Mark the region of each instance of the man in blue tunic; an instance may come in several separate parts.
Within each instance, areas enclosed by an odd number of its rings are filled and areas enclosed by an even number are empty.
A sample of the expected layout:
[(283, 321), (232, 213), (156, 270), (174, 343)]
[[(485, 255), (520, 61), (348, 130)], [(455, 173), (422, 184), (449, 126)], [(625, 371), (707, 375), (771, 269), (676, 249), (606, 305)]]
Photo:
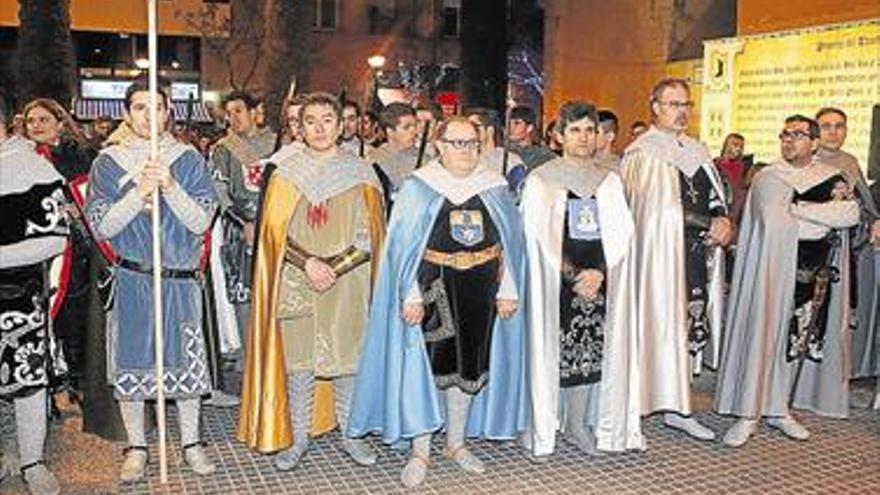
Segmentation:
[[(525, 429), (527, 420), (525, 366), (525, 320), (517, 307), (524, 298), (526, 264), (521, 221), (503, 176), (479, 164), (479, 134), (474, 123), (459, 117), (439, 125), (437, 143), (441, 158), (418, 170), (401, 187), (390, 221), (354, 393), (348, 435), (355, 437), (379, 431), (387, 444), (412, 439), (411, 456), (400, 477), (408, 488), (422, 483), (428, 470), (431, 433), (446, 427), (445, 455), (466, 472), (483, 473), (484, 463), (465, 447), (465, 435), (496, 439), (512, 439)], [(441, 394), (445, 400), (445, 411), (441, 410)]]
[(199, 443), (200, 396), (211, 392), (202, 327), (202, 297), (198, 276), (204, 233), (209, 227), (217, 206), (217, 200), (209, 169), (196, 149), (182, 144), (165, 131), (169, 113), (167, 93), (161, 91), (158, 103), (159, 153), (156, 161), (150, 161), (149, 90), (144, 80), (137, 80), (126, 91), (125, 122), (132, 132), (132, 138), (108, 148), (98, 156), (91, 170), (89, 197), (86, 210), (88, 220), (99, 238), (108, 240), (120, 257), (116, 272), (113, 304), (108, 315), (109, 347), (111, 354), (108, 375), (118, 400), (127, 432), (129, 445), (120, 474), (121, 481), (133, 481), (144, 477), (147, 457), (144, 417), (145, 400), (155, 400), (157, 393), (154, 348), (151, 249), (152, 243), (150, 206), (152, 194), (160, 194), (162, 236), (164, 325), (165, 396), (177, 402), (184, 456), (187, 463), (198, 475), (213, 473), (214, 467)]

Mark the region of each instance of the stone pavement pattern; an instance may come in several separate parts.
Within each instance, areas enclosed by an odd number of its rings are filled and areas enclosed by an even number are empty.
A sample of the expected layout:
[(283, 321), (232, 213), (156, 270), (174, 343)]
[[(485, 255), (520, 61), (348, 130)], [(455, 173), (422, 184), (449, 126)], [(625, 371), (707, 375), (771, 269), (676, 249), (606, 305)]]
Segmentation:
[[(424, 485), (413, 493), (469, 495), (474, 494), (691, 494), (880, 494), (880, 411), (853, 408), (850, 420), (831, 420), (804, 413), (797, 414), (814, 436), (806, 443), (789, 440), (763, 425), (749, 443), (741, 449), (726, 448), (720, 442), (702, 443), (662, 427), (660, 417), (649, 417), (644, 426), (649, 448), (646, 452), (585, 457), (563, 443), (548, 463), (531, 464), (512, 442), (471, 442), (473, 451), (485, 461), (489, 472), (483, 475), (467, 475), (440, 454), (442, 435), (432, 447), (432, 466)], [(215, 475), (201, 478), (191, 473), (181, 461), (175, 410), (169, 407), (169, 484), (163, 488), (159, 483), (157, 449), (153, 438), (148, 478), (134, 485), (120, 485), (115, 478), (122, 459), (122, 446), (77, 432), (78, 417), (52, 428), (50, 466), (58, 474), (65, 494), (123, 493), (128, 494), (354, 494), (407, 493), (397, 479), (407, 454), (383, 448), (377, 440), (373, 445), (381, 453), (376, 467), (358, 467), (343, 454), (335, 432), (313, 442), (301, 466), (285, 474), (274, 470), (270, 457), (253, 453), (234, 439), (237, 410), (205, 407), (203, 429), (209, 454), (219, 467)], [(694, 406), (697, 411), (709, 411), (714, 377), (707, 373), (697, 381)], [(708, 412), (697, 413), (700, 420), (720, 435), (734, 420)], [(866, 402), (874, 383), (866, 380), (853, 389), (854, 402)], [(0, 485), (0, 493), (18, 495), (27, 493), (19, 478)]]

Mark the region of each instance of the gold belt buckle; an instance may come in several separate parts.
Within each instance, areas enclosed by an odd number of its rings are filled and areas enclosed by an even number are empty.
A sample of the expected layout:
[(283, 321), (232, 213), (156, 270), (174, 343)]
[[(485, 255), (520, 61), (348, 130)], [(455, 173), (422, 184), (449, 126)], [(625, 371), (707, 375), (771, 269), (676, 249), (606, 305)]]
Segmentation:
[(462, 252), (456, 254), (456, 268), (462, 271), (466, 270), (472, 267), (476, 264), (477, 257), (477, 253), (473, 252)]

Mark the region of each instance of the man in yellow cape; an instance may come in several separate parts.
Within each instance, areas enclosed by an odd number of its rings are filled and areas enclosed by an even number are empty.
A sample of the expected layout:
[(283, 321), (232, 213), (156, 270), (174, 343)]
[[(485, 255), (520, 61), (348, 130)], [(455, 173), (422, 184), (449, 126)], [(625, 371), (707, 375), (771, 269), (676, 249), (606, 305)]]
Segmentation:
[[(238, 438), (260, 452), (277, 452), (274, 465), (281, 470), (293, 469), (307, 450), (309, 436), (331, 431), (337, 423), (344, 432), (363, 333), (368, 316), (371, 281), (385, 229), (381, 187), (369, 164), (337, 149), (337, 139), (341, 130), (341, 108), (333, 96), (317, 92), (306, 97), (300, 111), (301, 127), (306, 145), (287, 145), (269, 158), (256, 245), (251, 308)], [(376, 455), (359, 439), (342, 439), (344, 449), (358, 464), (374, 464)]]

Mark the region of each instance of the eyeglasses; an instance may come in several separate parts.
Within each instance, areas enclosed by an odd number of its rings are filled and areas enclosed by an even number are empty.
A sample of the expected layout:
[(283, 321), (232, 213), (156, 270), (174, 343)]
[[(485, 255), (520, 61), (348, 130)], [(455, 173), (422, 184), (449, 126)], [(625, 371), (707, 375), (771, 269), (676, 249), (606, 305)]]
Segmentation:
[(657, 103), (662, 106), (667, 106), (679, 110), (685, 109), (686, 110), (691, 110), (694, 106), (694, 102), (690, 101), (659, 101), (658, 99)]
[(480, 146), (479, 140), (475, 139), (450, 139), (442, 138), (438, 140), (443, 143), (448, 144), (453, 148), (459, 150), (478, 150)]
[(791, 140), (794, 141), (799, 140), (805, 138), (811, 137), (810, 133), (805, 131), (797, 130), (795, 131), (782, 131), (778, 136), (781, 141)]

